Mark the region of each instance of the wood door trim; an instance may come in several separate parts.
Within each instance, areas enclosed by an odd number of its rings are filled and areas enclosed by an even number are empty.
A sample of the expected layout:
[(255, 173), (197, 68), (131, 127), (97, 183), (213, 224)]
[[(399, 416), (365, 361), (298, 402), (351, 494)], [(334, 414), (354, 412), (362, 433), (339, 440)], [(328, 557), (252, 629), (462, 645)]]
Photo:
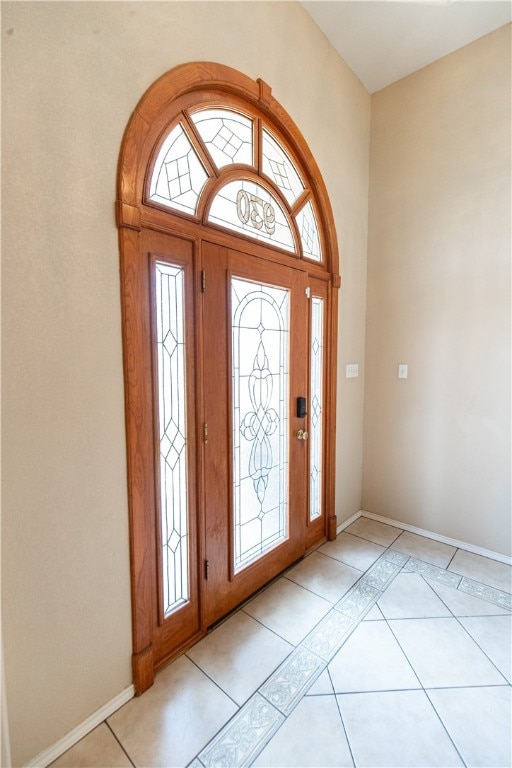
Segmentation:
[[(197, 62), (180, 66), (164, 74), (143, 95), (129, 120), (121, 145), (117, 178), (116, 214), (119, 231), (123, 349), (130, 541), (132, 610), (133, 672), (136, 693), (140, 694), (152, 684), (155, 669), (163, 663), (155, 656), (154, 639), (157, 602), (155, 591), (155, 496), (153, 462), (153, 412), (150, 351), (148, 347), (149, 292), (147, 262), (142, 267), (141, 240), (145, 230), (161, 231), (189, 241), (198, 249), (204, 237), (228, 247), (236, 242), (256, 257), (307, 270), (312, 276), (329, 281), (329, 303), (327, 365), (325, 498), (330, 521), (329, 536), (335, 535), (336, 520), (334, 507), (337, 313), (339, 278), (338, 247), (333, 215), (326, 189), (317, 165), (303, 137), (291, 118), (272, 95), (270, 87), (261, 80), (255, 81), (227, 66), (205, 62)], [(176, 212), (162, 210), (145, 203), (145, 187), (155, 151), (167, 126), (178, 119), (184, 109), (213, 103), (237, 109), (244, 107), (256, 120), (264, 120), (282, 141), (302, 172), (314, 203), (324, 260), (322, 264), (288, 255), (283, 252), (202, 224), (198, 217), (187, 217)], [(198, 496), (202, 495), (201, 450), (198, 440)], [(197, 328), (202, 309), (197, 306), (195, 318), (198, 349), (202, 346), (201, 332)], [(200, 409), (203, 396), (199, 385), (197, 396)], [(198, 376), (201, 383), (202, 369), (198, 358)], [(205, 542), (199, 540), (201, 558)]]

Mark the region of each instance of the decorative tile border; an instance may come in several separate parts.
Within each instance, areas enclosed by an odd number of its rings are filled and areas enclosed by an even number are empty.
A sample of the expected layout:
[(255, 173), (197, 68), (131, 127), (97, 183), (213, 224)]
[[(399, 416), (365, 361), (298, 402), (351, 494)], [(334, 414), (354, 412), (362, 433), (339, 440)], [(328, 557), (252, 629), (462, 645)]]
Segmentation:
[(260, 753), (348, 638), (396, 577), (402, 570), (417, 573), (474, 596), (512, 610), (512, 594), (472, 580), (392, 549), (387, 549), (284, 661), (271, 676), (197, 756), (187, 768), (248, 768)]
[(257, 692), (246, 703), (198, 756), (200, 762), (207, 768), (227, 768), (231, 766), (238, 768), (245, 768), (249, 766), (284, 721), (285, 717), (273, 706)]
[(488, 586), (472, 580), (466, 577), (462, 577), (461, 581), (458, 588), (461, 591), (495, 604), (512, 610), (512, 595), (506, 592), (493, 587)]
[(389, 560), (381, 556), (377, 562), (365, 573), (361, 580), (366, 583), (367, 583), (381, 591), (385, 589), (402, 568), (402, 566), (394, 563), (392, 560)]
[(358, 624), (336, 610), (331, 610), (305, 639), (302, 645), (320, 657), (327, 662), (331, 660), (348, 636)]
[(262, 695), (285, 715), (289, 714), (317, 678), (326, 667), (326, 663), (314, 653), (306, 648), (299, 646), (285, 661), (259, 690)]
[(459, 575), (436, 566), (414, 558), (410, 558), (406, 566), (406, 570), (415, 572), (440, 582), (450, 587), (457, 588), (460, 582), (462, 577)]
[(333, 607), (352, 620), (361, 620), (376, 602), (382, 594), (378, 589), (370, 584), (361, 580)]
[(405, 565), (410, 558), (409, 555), (403, 553), (393, 549), (389, 549), (382, 554), (382, 558), (390, 561), (402, 567)]

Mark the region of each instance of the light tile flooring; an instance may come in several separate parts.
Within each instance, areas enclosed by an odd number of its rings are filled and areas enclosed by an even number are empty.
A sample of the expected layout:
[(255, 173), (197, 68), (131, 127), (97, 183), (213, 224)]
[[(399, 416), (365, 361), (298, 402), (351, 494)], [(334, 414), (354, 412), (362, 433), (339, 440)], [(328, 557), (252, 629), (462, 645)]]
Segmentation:
[(511, 620), (511, 567), (363, 517), (300, 562), (157, 676), (155, 684), (144, 696), (130, 701), (54, 763), (54, 768), (125, 766), (145, 767), (272, 766), (511, 766)]

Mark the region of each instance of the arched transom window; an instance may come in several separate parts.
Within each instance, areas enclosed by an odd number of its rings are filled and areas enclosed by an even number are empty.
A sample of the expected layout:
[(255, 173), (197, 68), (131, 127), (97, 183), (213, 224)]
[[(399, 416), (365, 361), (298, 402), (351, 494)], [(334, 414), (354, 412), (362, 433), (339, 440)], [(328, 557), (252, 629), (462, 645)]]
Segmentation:
[[(219, 226), (280, 248), (299, 257), (322, 263), (322, 250), (317, 220), (310, 191), (296, 164), (281, 142), (263, 122), (234, 109), (198, 108), (183, 113), (161, 143), (155, 159), (149, 183), (147, 201), (193, 217), (202, 217), (205, 223)], [(236, 179), (231, 176), (220, 187), (216, 184), (220, 171), (227, 168), (235, 169)], [(209, 191), (215, 183), (217, 187), (214, 194)]]

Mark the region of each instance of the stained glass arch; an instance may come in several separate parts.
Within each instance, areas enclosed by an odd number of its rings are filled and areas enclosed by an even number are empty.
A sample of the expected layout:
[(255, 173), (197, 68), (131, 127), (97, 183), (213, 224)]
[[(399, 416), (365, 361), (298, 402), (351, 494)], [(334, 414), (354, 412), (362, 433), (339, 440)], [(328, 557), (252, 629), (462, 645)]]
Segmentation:
[[(314, 193), (304, 171), (270, 123), (248, 114), (248, 110), (221, 107), (215, 104), (182, 110), (179, 122), (161, 136), (153, 161), (144, 200), (149, 204), (161, 206), (171, 211), (199, 218), (205, 200), (212, 197), (212, 186), (219, 187), (205, 221), (266, 243), (301, 258), (323, 264), (326, 260)], [(246, 166), (257, 178), (249, 182), (243, 175), (235, 180), (223, 181), (224, 175), (231, 177), (232, 168)]]

